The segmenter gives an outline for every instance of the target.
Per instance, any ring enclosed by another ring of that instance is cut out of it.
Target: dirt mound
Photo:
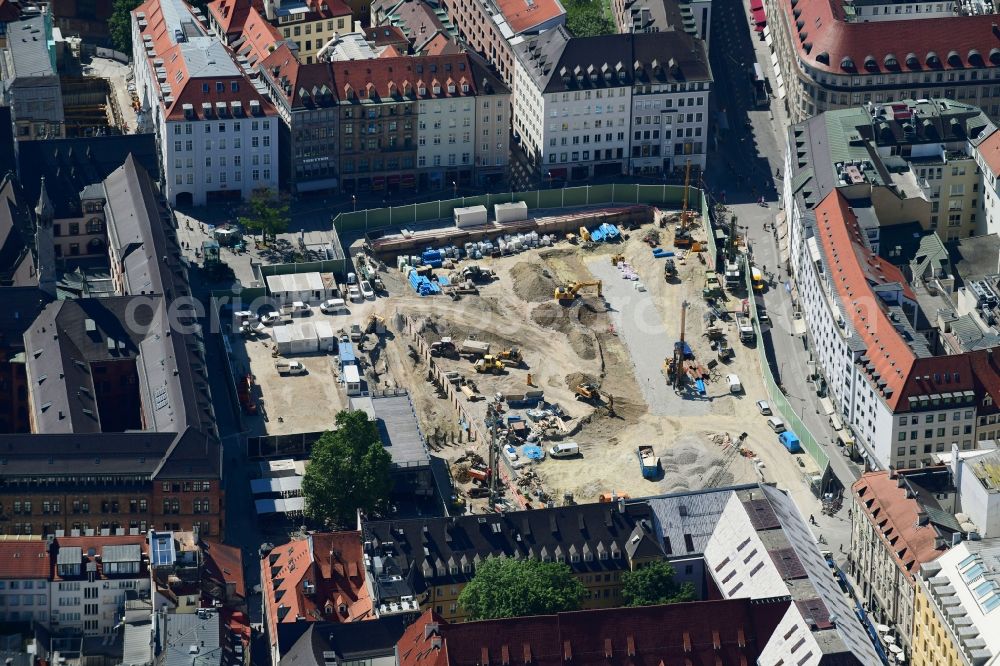
[[[597,384],[598,382],[597,378],[587,374],[578,372],[567,374],[566,379],[566,384],[569,389],[574,389],[581,384],[588,383],[593,384]]]
[[[531,315],[532,320],[539,325],[567,335],[570,346],[579,357],[585,360],[591,360],[597,357],[597,343],[594,332],[589,328],[580,322],[581,313],[588,309],[588,306],[574,307],[567,307],[552,301],[536,306]]]
[[[536,263],[520,262],[511,267],[510,273],[513,283],[513,291],[521,299],[528,302],[536,302],[540,303],[553,298],[556,283],[551,274],[542,266]]]

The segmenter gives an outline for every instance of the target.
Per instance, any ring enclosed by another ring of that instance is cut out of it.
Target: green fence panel
[[[718,255],[718,249],[715,241],[710,212],[707,202],[707,198],[699,197],[701,204],[700,206],[702,221],[707,240],[709,255],[712,258],[710,264],[715,262]]]
[[[779,415],[785,423],[787,428],[797,435],[803,448],[814,461],[819,469],[820,476],[825,478],[830,463],[828,455],[813,434],[803,422],[787,400],[784,394],[778,387],[766,358],[760,330],[755,299],[753,293],[749,260],[744,256],[744,273],[749,296],[748,300],[753,323],[758,342],[757,349],[762,374],[772,409]]]

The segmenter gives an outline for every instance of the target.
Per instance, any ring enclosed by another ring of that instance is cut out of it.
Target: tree
[[[108,20],[108,26],[113,49],[132,55],[132,35],[131,12],[141,4],[141,0],[114,0],[112,6],[112,13]]]
[[[489,558],[479,565],[473,578],[461,592],[458,602],[468,613],[471,619],[475,620],[548,614],[579,609],[586,590],[566,563],[508,558]]]
[[[246,208],[246,215],[238,217],[239,223],[252,233],[259,232],[266,243],[269,238],[273,240],[277,234],[286,231],[289,224],[289,205],[287,200],[275,191],[265,188],[259,188],[253,192]]]
[[[658,561],[635,570],[622,573],[622,595],[627,606],[643,606],[675,603],[696,600],[695,589],[691,583],[678,584],[674,579],[675,571],[671,564],[665,561]]]
[[[324,433],[313,446],[311,460],[302,483],[306,512],[313,519],[337,526],[354,524],[357,510],[369,513],[387,508],[392,484],[390,475],[391,457],[382,444],[376,426],[363,411],[342,411],[336,415],[336,429]]]

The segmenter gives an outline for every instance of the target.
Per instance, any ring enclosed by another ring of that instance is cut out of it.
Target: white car
[[[761,400],[756,402],[756,405],[760,414],[766,416],[772,415],[772,411],[767,401]]]
[[[364,299],[369,300],[375,300],[375,293],[368,281],[365,280],[360,282],[360,290],[362,295]]]
[[[280,314],[276,312],[268,312],[261,315],[260,318],[260,322],[265,325],[270,326],[277,324],[283,320]]]
[[[320,304],[320,308],[323,313],[328,314],[336,314],[342,310],[346,310],[346,302],[342,299],[337,298],[335,299],[329,299]]]
[[[358,287],[353,285],[349,287],[349,297],[350,301],[355,302],[361,302],[363,299],[360,291]]]
[[[504,455],[512,462],[518,461],[518,455],[516,447],[507,444],[504,448]]]

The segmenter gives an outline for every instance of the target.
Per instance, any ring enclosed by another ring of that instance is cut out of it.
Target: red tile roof
[[[314,108],[318,99],[321,107],[325,98],[333,103],[337,100],[336,89],[330,63],[324,62],[305,64],[299,62],[287,44],[283,43],[262,62],[261,69],[268,78],[274,82],[292,109]],[[307,93],[304,97],[303,92]]]
[[[782,18],[792,30],[790,37],[802,57],[811,67],[844,75],[873,73],[877,74],[1000,66],[1000,43],[993,15],[913,19],[892,22],[890,30],[884,22],[845,22],[842,3],[837,0],[776,0],[776,5],[784,14]]]
[[[301,621],[311,622],[321,620],[337,623],[373,619],[372,602],[365,584],[365,573],[360,531],[346,531],[330,533],[316,533],[277,547],[261,561],[261,578],[268,611],[267,621],[272,639],[277,635],[277,624]],[[307,583],[315,587],[315,592],[306,594]]]
[[[477,94],[476,85],[468,56],[464,54],[412,57],[385,57],[372,60],[349,61],[331,63],[338,96],[342,100],[349,100],[352,92],[357,98],[365,99],[371,89],[381,98],[402,97],[430,99],[437,98],[471,96]],[[467,84],[469,90],[463,93],[463,84]],[[439,93],[434,93],[434,87],[439,87]],[[454,92],[449,91],[450,84],[454,87]],[[420,96],[420,88],[426,91]]]
[[[559,0],[534,0],[530,3],[526,0],[497,0],[497,4],[500,11],[506,19],[512,31],[516,34],[523,32],[566,13]]]
[[[207,5],[208,10],[218,23],[223,33],[233,40],[242,33],[244,25],[252,10],[259,12],[264,12],[263,3],[258,0],[215,0]]]
[[[210,69],[207,73],[189,71],[184,55],[184,49],[193,47],[190,43],[174,43],[173,26],[168,25],[158,0],[148,0],[133,10],[133,14],[144,13],[147,26],[140,32],[144,36],[148,35],[152,39],[153,56],[146,56],[144,52],[136,53],[136,58],[146,57],[147,61],[162,60],[162,66],[165,72],[165,81],[161,86],[170,85],[170,104],[164,99],[160,103],[168,120],[185,120],[184,105],[191,104],[195,118],[202,118],[202,103],[211,103],[214,111],[216,102],[225,102],[228,108],[231,102],[241,101],[244,115],[250,115],[250,101],[259,103],[261,115],[270,116],[276,113],[270,101],[258,93],[250,81],[243,75],[230,50],[206,35],[199,33],[198,38],[211,41],[213,49],[225,50],[225,56],[221,52],[211,51],[231,60],[232,68],[225,68],[241,73],[221,75],[218,71],[213,71],[212,59],[201,65]],[[194,30],[201,31],[200,23],[191,14]],[[222,84],[221,91],[216,88],[218,83]]]
[[[754,664],[790,605],[790,601],[754,602],[748,599],[680,603],[674,605],[580,611],[552,615],[452,624],[447,624],[428,610],[409,628],[397,645],[400,666],[475,666],[492,663],[504,663],[519,666],[530,662],[534,666],[607,666],[611,664],[633,664],[637,666],[657,666],[661,664]]]
[[[917,498],[907,498],[907,488],[901,487],[896,478],[890,478],[888,470],[864,473],[861,478],[853,484],[852,489],[857,499],[856,506],[870,523],[876,526],[882,546],[891,552],[898,568],[907,574],[906,579],[912,584],[920,564],[934,560],[943,552],[936,547],[937,531],[919,522],[919,515],[924,510]]]
[[[47,542],[41,539],[23,540],[17,537],[0,537],[0,579],[32,579],[49,578],[52,569],[48,546]]]
[[[838,294],[847,318],[867,349],[867,356],[874,365],[874,371],[885,383],[885,399],[894,409],[903,394],[902,390],[916,357],[883,308],[880,300],[872,291],[873,284],[887,284],[903,277],[896,270],[885,272],[885,263],[865,245],[858,222],[846,199],[835,189],[816,206],[817,234],[831,272],[831,279]]]
[[[366,40],[373,42],[377,46],[393,45],[404,50],[408,48],[409,43],[404,33],[399,27],[390,25],[383,25],[363,28]]]
[[[278,30],[273,26],[255,9],[250,9],[244,25],[241,38],[238,42],[238,46],[234,45],[236,52],[240,55],[247,57],[248,61],[251,66],[265,59],[269,54],[275,50],[283,38]]]
[[[978,150],[981,154],[986,164],[994,176],[1000,175],[1000,131],[994,131],[991,135],[978,146]]]
[[[226,545],[214,540],[202,539],[205,573],[214,580],[224,585],[229,583],[233,584],[236,595],[245,598],[246,594],[241,550],[237,547]]]

